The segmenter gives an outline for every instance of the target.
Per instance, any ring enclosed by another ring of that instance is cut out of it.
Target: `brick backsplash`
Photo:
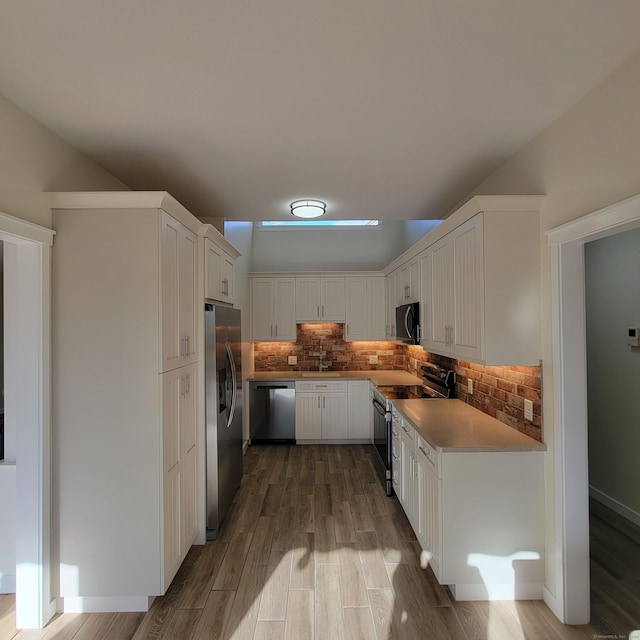
[[[421,347],[407,346],[405,356],[406,371],[419,375],[422,362],[430,362],[444,366],[453,366],[456,373],[456,397],[542,443],[542,422],[541,417],[542,401],[541,366],[509,366],[491,367],[479,365],[467,361],[451,359],[426,352]],[[533,401],[533,421],[526,421],[524,417],[524,399]],[[473,380],[473,396],[467,393],[469,377]]]
[[[328,371],[389,369],[404,370],[420,376],[420,367],[425,361],[454,368],[456,375],[456,394],[459,399],[537,440],[542,442],[541,399],[541,367],[486,367],[465,361],[452,359],[426,352],[420,346],[407,346],[393,342],[345,342],[344,337],[344,325],[333,323],[306,323],[297,325],[297,342],[254,342],[255,371],[313,371],[319,368],[319,351],[323,352],[323,363],[328,364]],[[533,401],[533,422],[524,421],[524,398]],[[467,392],[468,378],[473,379],[474,389],[472,397]],[[291,354],[298,357],[297,365],[288,365],[288,358]],[[369,355],[378,355],[378,364],[369,364]]]
[[[319,369],[319,353],[322,349],[324,364],[329,364],[327,371],[394,369],[402,370],[404,366],[404,350],[402,345],[386,341],[348,342],[344,341],[344,325],[333,323],[305,323],[297,325],[297,341],[288,343],[278,342],[254,342],[255,371],[310,371]],[[289,355],[298,357],[297,365],[288,365]],[[369,355],[378,355],[378,364],[369,364]]]

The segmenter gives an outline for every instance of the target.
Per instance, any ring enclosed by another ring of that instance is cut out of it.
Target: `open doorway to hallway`
[[[587,368],[588,450],[589,465],[591,606],[592,619],[616,621],[620,628],[609,627],[612,633],[625,633],[640,627],[640,486],[640,466],[637,461],[640,450],[640,346],[633,346],[630,335],[640,323],[640,229],[634,229],[586,243],[584,247]]]

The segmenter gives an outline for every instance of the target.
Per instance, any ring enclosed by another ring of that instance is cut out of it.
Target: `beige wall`
[[[127,190],[126,186],[10,102],[0,96],[0,211],[47,227],[51,225],[50,211],[42,192],[49,191]]]
[[[547,194],[541,213],[541,306],[543,373],[543,421],[544,437],[549,447],[546,470],[547,512],[547,586],[552,593],[556,593],[554,555],[556,544],[553,534],[555,523],[553,497],[555,479],[552,465],[553,445],[556,432],[553,416],[553,384],[551,322],[551,262],[545,232],[559,225],[636,194],[640,193],[640,52],[631,58],[575,106],[512,157],[468,195],[485,194]]]

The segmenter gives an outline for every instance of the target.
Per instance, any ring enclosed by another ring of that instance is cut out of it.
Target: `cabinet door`
[[[268,341],[273,340],[273,299],[274,293],[273,288],[274,284],[272,278],[251,278],[251,317],[252,339],[255,341]]]
[[[385,277],[385,290],[386,316],[385,321],[386,325],[385,330],[387,339],[395,339],[396,335],[395,326],[395,313],[396,305],[395,282],[395,277],[392,273]]]
[[[223,300],[222,273],[222,251],[210,239],[206,238],[205,247],[205,263],[206,267],[205,298],[222,301]]]
[[[321,398],[322,410],[322,424],[321,433],[323,439],[347,439],[349,434],[348,425],[348,393],[324,393]]]
[[[370,395],[370,383],[365,380],[354,380],[348,382],[348,437],[351,439],[362,439],[371,440],[372,432],[372,417],[371,413],[372,407]]]
[[[451,245],[453,276],[453,312],[451,338],[452,353],[458,358],[480,360],[484,359],[482,337],[484,331],[483,322],[483,305],[484,297],[483,274],[483,252],[482,221],[480,216],[476,216],[451,233]]]
[[[182,531],[180,511],[181,491],[181,466],[177,464],[164,474],[163,481],[163,535],[164,589],[166,589],[176,573],[182,560],[182,544],[181,535]]]
[[[399,428],[395,422],[392,425],[392,483],[393,489],[401,503],[404,504],[404,497],[402,491],[402,448]]]
[[[402,488],[402,495],[401,502],[408,518],[415,530],[417,530],[416,514],[414,506],[415,502],[415,465],[414,442],[410,428],[402,423],[400,432],[401,448]]]
[[[367,299],[367,277],[349,277],[345,279],[347,307],[346,314],[345,337],[346,341],[368,340],[368,316],[369,318]]]
[[[322,436],[322,419],[321,394],[310,392],[296,392],[295,397],[295,426],[296,440],[303,440],[308,439],[319,440]]]
[[[346,318],[346,308],[345,277],[323,277],[321,280],[322,293],[321,298],[321,316],[323,321],[328,322],[345,322]]]
[[[179,412],[180,428],[180,447],[181,459],[192,447],[196,446],[197,436],[197,365],[193,365],[180,369],[181,374],[180,381],[180,408]]]
[[[417,300],[417,294],[416,287],[418,280],[416,272],[417,261],[412,263],[407,263],[399,268],[399,273],[398,277],[399,283],[399,290],[397,299],[399,304],[405,304]]]
[[[275,278],[273,283],[274,301],[273,315],[274,315],[274,339],[280,341],[297,341],[296,330],[295,307],[295,278]]]
[[[162,433],[163,455],[163,471],[167,472],[175,466],[179,464],[181,455],[180,415],[181,409],[181,398],[183,381],[181,369],[175,369],[161,375],[162,385]]]
[[[221,267],[221,279],[223,294],[223,300],[230,304],[234,304],[234,260],[224,252]]]
[[[426,461],[422,460],[419,451],[416,455],[417,459],[418,485],[418,537],[423,548],[431,554],[430,565],[439,580],[442,554],[441,538],[441,530],[442,522],[440,510],[441,506],[441,482]]]
[[[197,236],[182,226],[180,233],[179,278],[179,321],[182,350],[181,365],[189,364],[197,361],[196,326],[196,312],[195,308],[196,292],[196,273],[197,265],[196,258]]]
[[[297,322],[317,322],[321,321],[321,278],[317,277],[296,277],[295,307],[296,311],[295,316]]]
[[[179,294],[179,265],[181,224],[162,211],[161,220],[161,339],[161,354],[160,371],[164,372],[180,366],[184,344],[181,338]]]
[[[435,244],[428,253],[430,257],[430,272],[424,275],[430,276],[428,286],[431,295],[428,320],[426,328],[428,334],[427,343],[440,353],[450,353],[451,347],[451,336],[453,329],[451,320],[452,290],[451,244],[445,239]]]
[[[215,300],[231,303],[233,302],[233,273],[234,263],[232,259],[221,249],[207,237],[206,242],[206,252],[205,256],[206,264],[206,268],[205,297]]]
[[[197,447],[193,446],[184,456],[182,461],[181,480],[180,491],[181,489],[180,508],[181,530],[181,555],[184,557],[193,543],[198,533],[198,511],[197,507],[198,503],[197,478]]]
[[[368,332],[368,340],[384,340],[386,335],[385,326],[385,315],[386,311],[385,302],[385,279],[381,276],[367,277],[367,290]]]

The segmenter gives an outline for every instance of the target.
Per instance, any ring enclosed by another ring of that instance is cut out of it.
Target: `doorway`
[[[551,230],[547,234],[552,260],[552,321],[554,397],[553,414],[556,434],[553,454],[555,520],[555,549],[550,550],[556,559],[554,564],[556,595],[546,594],[544,599],[565,624],[583,624],[589,622],[590,614],[588,459],[586,341],[584,245],[588,242],[640,227],[640,196],[636,196]]]
[[[51,548],[50,461],[51,457],[50,430],[50,255],[54,231],[0,212],[0,240],[3,244],[4,262],[4,338],[5,460],[15,464],[15,557],[16,623],[18,628],[42,628],[55,612],[55,602],[51,592]]]

